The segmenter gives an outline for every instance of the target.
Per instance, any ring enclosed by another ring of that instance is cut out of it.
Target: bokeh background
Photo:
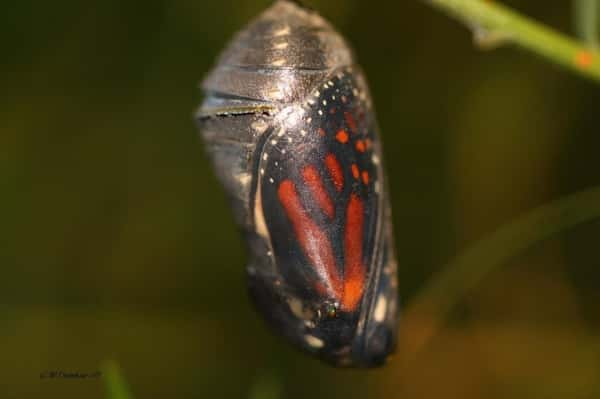
[[[600,396],[600,223],[587,223],[537,245],[489,275],[463,298],[449,319],[418,355],[405,362],[401,351],[382,370],[334,370],[295,351],[265,328],[247,299],[244,281],[245,253],[222,192],[212,172],[194,124],[193,114],[202,97],[197,85],[233,33],[271,3],[267,0],[3,1],[0,14],[0,223],[0,389],[4,398],[104,398],[104,379],[40,379],[40,373],[50,370],[92,372],[109,358],[118,362],[135,398],[590,398]],[[468,30],[419,1],[306,0],[339,27],[354,46],[370,82],[382,131],[392,198],[402,300],[407,305],[435,272],[476,241],[524,212],[559,197],[600,184],[599,88],[534,56],[507,47],[484,53],[474,47]],[[512,0],[505,3],[566,33],[573,32],[570,1]]]

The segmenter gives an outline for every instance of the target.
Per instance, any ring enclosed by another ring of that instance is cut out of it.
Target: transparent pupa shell
[[[346,41],[317,13],[289,0],[279,0],[235,36],[203,83],[205,99],[196,117],[217,176],[227,192],[235,218],[245,237],[250,259],[246,268],[249,291],[260,313],[274,329],[303,350],[337,366],[371,367],[381,365],[394,348],[399,315],[391,217],[377,125],[367,84]]]

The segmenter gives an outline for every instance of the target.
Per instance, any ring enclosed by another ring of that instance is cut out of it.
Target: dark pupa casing
[[[279,0],[236,35],[202,85],[206,96],[197,117],[207,151],[212,159],[216,174],[227,192],[235,218],[245,236],[250,256],[247,270],[249,291],[259,311],[275,329],[299,347],[336,366],[370,367],[380,365],[394,348],[399,315],[396,288],[396,269],[390,210],[376,123],[367,84],[350,48],[342,37],[317,13],[289,0]]]

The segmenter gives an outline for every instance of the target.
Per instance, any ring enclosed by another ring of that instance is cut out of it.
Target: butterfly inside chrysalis
[[[206,96],[197,116],[206,147],[213,160],[214,168],[230,199],[233,211],[246,239],[250,257],[247,272],[250,294],[260,312],[272,327],[296,345],[333,365],[363,367],[380,366],[394,347],[398,320],[396,268],[390,211],[374,110],[364,77],[344,39],[317,13],[289,0],[279,0],[233,38],[203,85]]]

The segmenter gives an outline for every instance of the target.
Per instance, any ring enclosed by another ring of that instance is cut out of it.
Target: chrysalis
[[[290,0],[279,0],[235,37],[203,84],[206,97],[198,113],[199,125],[217,174],[228,194],[235,217],[243,231],[250,255],[247,273],[250,294],[260,312],[272,327],[297,346],[336,366],[372,367],[382,364],[394,346],[398,320],[396,269],[390,211],[375,116],[365,79],[344,39],[318,14]]]

